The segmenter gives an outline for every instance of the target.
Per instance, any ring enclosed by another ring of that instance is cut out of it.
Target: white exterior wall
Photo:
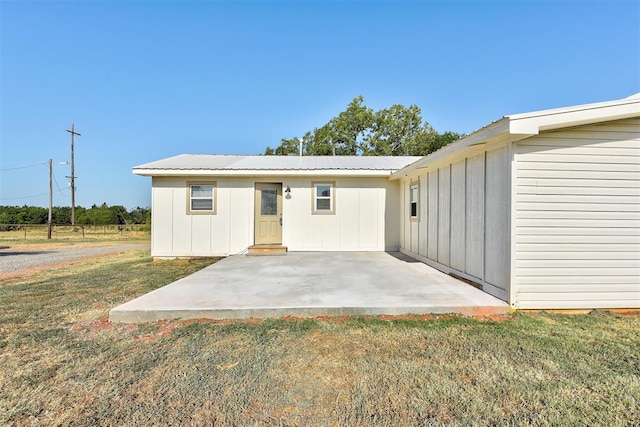
[[[628,119],[604,124],[578,127],[566,130],[541,134],[514,144],[514,240],[513,304],[518,308],[640,308],[640,119]]]
[[[330,251],[349,250],[368,251],[397,250],[399,245],[398,184],[385,178],[356,178],[278,177],[249,178],[208,177],[152,177],[152,255],[158,257],[221,256],[242,252],[254,243],[254,200],[255,182],[278,182],[291,188],[290,198],[283,197],[283,244],[293,251]],[[204,180],[216,181],[216,214],[206,215],[188,215],[186,211],[188,194],[186,189],[187,181],[200,181]],[[312,215],[313,195],[312,182],[335,182],[335,214]]]
[[[508,300],[510,279],[510,208],[511,146],[506,146],[457,160],[425,173],[407,177],[402,180],[401,223],[401,251],[448,273],[453,273],[481,284],[485,291],[504,300]],[[419,220],[409,218],[409,191],[411,183],[420,183]]]

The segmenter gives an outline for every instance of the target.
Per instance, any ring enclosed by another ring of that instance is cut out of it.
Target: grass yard
[[[454,317],[358,318],[229,322],[163,322],[137,325],[109,324],[106,319],[110,308],[206,266],[211,260],[152,262],[147,251],[132,251],[115,256],[103,257],[71,267],[0,281],[0,425],[334,425],[338,426],[469,425],[640,425],[640,317],[597,312],[587,315],[518,314],[503,321]]]
[[[52,229],[52,240],[47,239],[47,225],[29,225],[20,227],[18,230],[8,230],[0,229],[0,243],[25,243],[80,242],[103,242],[108,240],[121,242],[132,240],[150,240],[150,233],[149,226],[143,225],[122,225],[92,226],[88,225],[72,227],[73,226],[54,226]]]
[[[36,233],[32,234],[25,240],[22,236],[22,231],[0,231],[0,250],[6,249],[32,251],[35,250],[52,250],[72,247],[76,248],[100,246],[143,245],[150,245],[150,232],[128,233],[121,235],[112,233],[104,235],[100,233],[92,234],[87,233],[83,238],[81,233],[73,233],[71,232],[67,235],[49,240],[46,237],[46,229],[45,234],[41,235]],[[2,280],[2,271],[0,271],[0,280]]]

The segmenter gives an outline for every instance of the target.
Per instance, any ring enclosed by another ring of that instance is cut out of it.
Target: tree
[[[114,205],[108,208],[110,214],[110,224],[117,224],[122,225],[130,223],[130,216],[128,212],[124,206],[118,205]]]
[[[150,208],[143,208],[138,206],[130,211],[129,215],[132,223],[137,224],[151,224],[151,212]]]
[[[304,143],[303,148],[303,153],[309,155],[353,155],[364,154],[363,147],[364,142],[374,122],[374,114],[373,110],[365,106],[363,96],[358,96],[348,105],[346,109],[323,126],[306,133],[302,139]],[[300,140],[296,138],[282,138],[280,146],[275,148],[267,147],[265,155],[287,155],[298,154]]]
[[[368,139],[368,148],[371,154],[376,155],[415,155],[415,152],[419,152],[420,146],[418,142],[437,132],[427,123],[423,124],[420,110],[417,106],[413,105],[407,108],[401,105],[393,105],[391,108],[378,111],[375,115],[374,125],[370,136]]]
[[[94,205],[89,209],[80,206],[76,206],[76,222],[80,225],[114,225],[137,224],[151,224],[151,212],[150,208],[137,207],[129,212],[124,206],[118,205],[108,206],[105,202],[100,206]],[[26,205],[21,207],[15,206],[0,206],[0,224],[46,224],[48,220],[48,208],[29,206]],[[54,224],[62,225],[70,224],[70,207],[53,207],[52,212],[52,219]]]
[[[303,137],[303,155],[426,155],[461,137],[461,135],[450,131],[440,134],[422,119],[420,108],[414,105],[407,107],[398,104],[376,112],[366,106],[361,95],[351,101],[345,110],[321,127],[308,132]],[[283,138],[280,145],[274,148],[267,147],[265,155],[298,155],[300,138]]]
[[[54,224],[71,224],[71,207],[54,207],[52,211],[52,219]],[[81,215],[80,206],[76,207],[78,216]],[[84,208],[81,210],[84,211]]]

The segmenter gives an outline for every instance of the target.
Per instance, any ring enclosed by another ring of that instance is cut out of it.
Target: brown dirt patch
[[[137,324],[114,324],[109,321],[107,316],[99,319],[90,321],[76,323],[69,328],[70,331],[86,339],[92,339],[98,336],[109,332],[115,328],[127,335],[132,334],[137,328]]]
[[[127,249],[121,248],[115,248],[111,251],[99,254],[93,254],[66,261],[50,263],[7,272],[0,272],[0,283],[6,280],[27,277],[43,271],[51,271],[58,270],[79,264],[90,259],[97,259],[104,258],[130,250],[134,250],[137,245],[142,249],[145,245],[139,244],[123,245],[122,243],[114,242],[115,243],[98,244],[84,243],[69,245],[56,244],[52,245],[48,244],[27,244],[18,246],[20,250],[34,251],[55,249],[62,248],[76,249],[97,247],[124,246],[131,246]],[[3,248],[10,249],[11,245]]]
[[[117,251],[77,258],[73,260],[49,264],[26,268],[6,273],[0,273],[0,282],[11,279],[26,277],[36,274],[43,271],[49,271],[58,270],[79,264],[89,259],[96,259],[108,257],[125,251],[123,250],[115,250]]]
[[[161,320],[156,323],[158,330],[149,334],[141,335],[134,337],[135,340],[140,341],[146,341],[146,342],[170,336],[174,330],[181,324],[178,322],[163,321]]]

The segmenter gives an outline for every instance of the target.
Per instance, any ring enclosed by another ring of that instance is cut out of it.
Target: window
[[[314,195],[313,200],[313,213],[317,214],[321,214],[325,213],[330,214],[334,213],[334,183],[314,183],[313,186]]]
[[[187,211],[191,214],[215,214],[216,207],[215,202],[216,184],[213,182],[208,182],[204,183],[188,183],[188,202]]]
[[[419,185],[417,184],[412,184],[410,188],[410,214],[411,218],[415,219],[418,218],[418,203],[419,189]]]

